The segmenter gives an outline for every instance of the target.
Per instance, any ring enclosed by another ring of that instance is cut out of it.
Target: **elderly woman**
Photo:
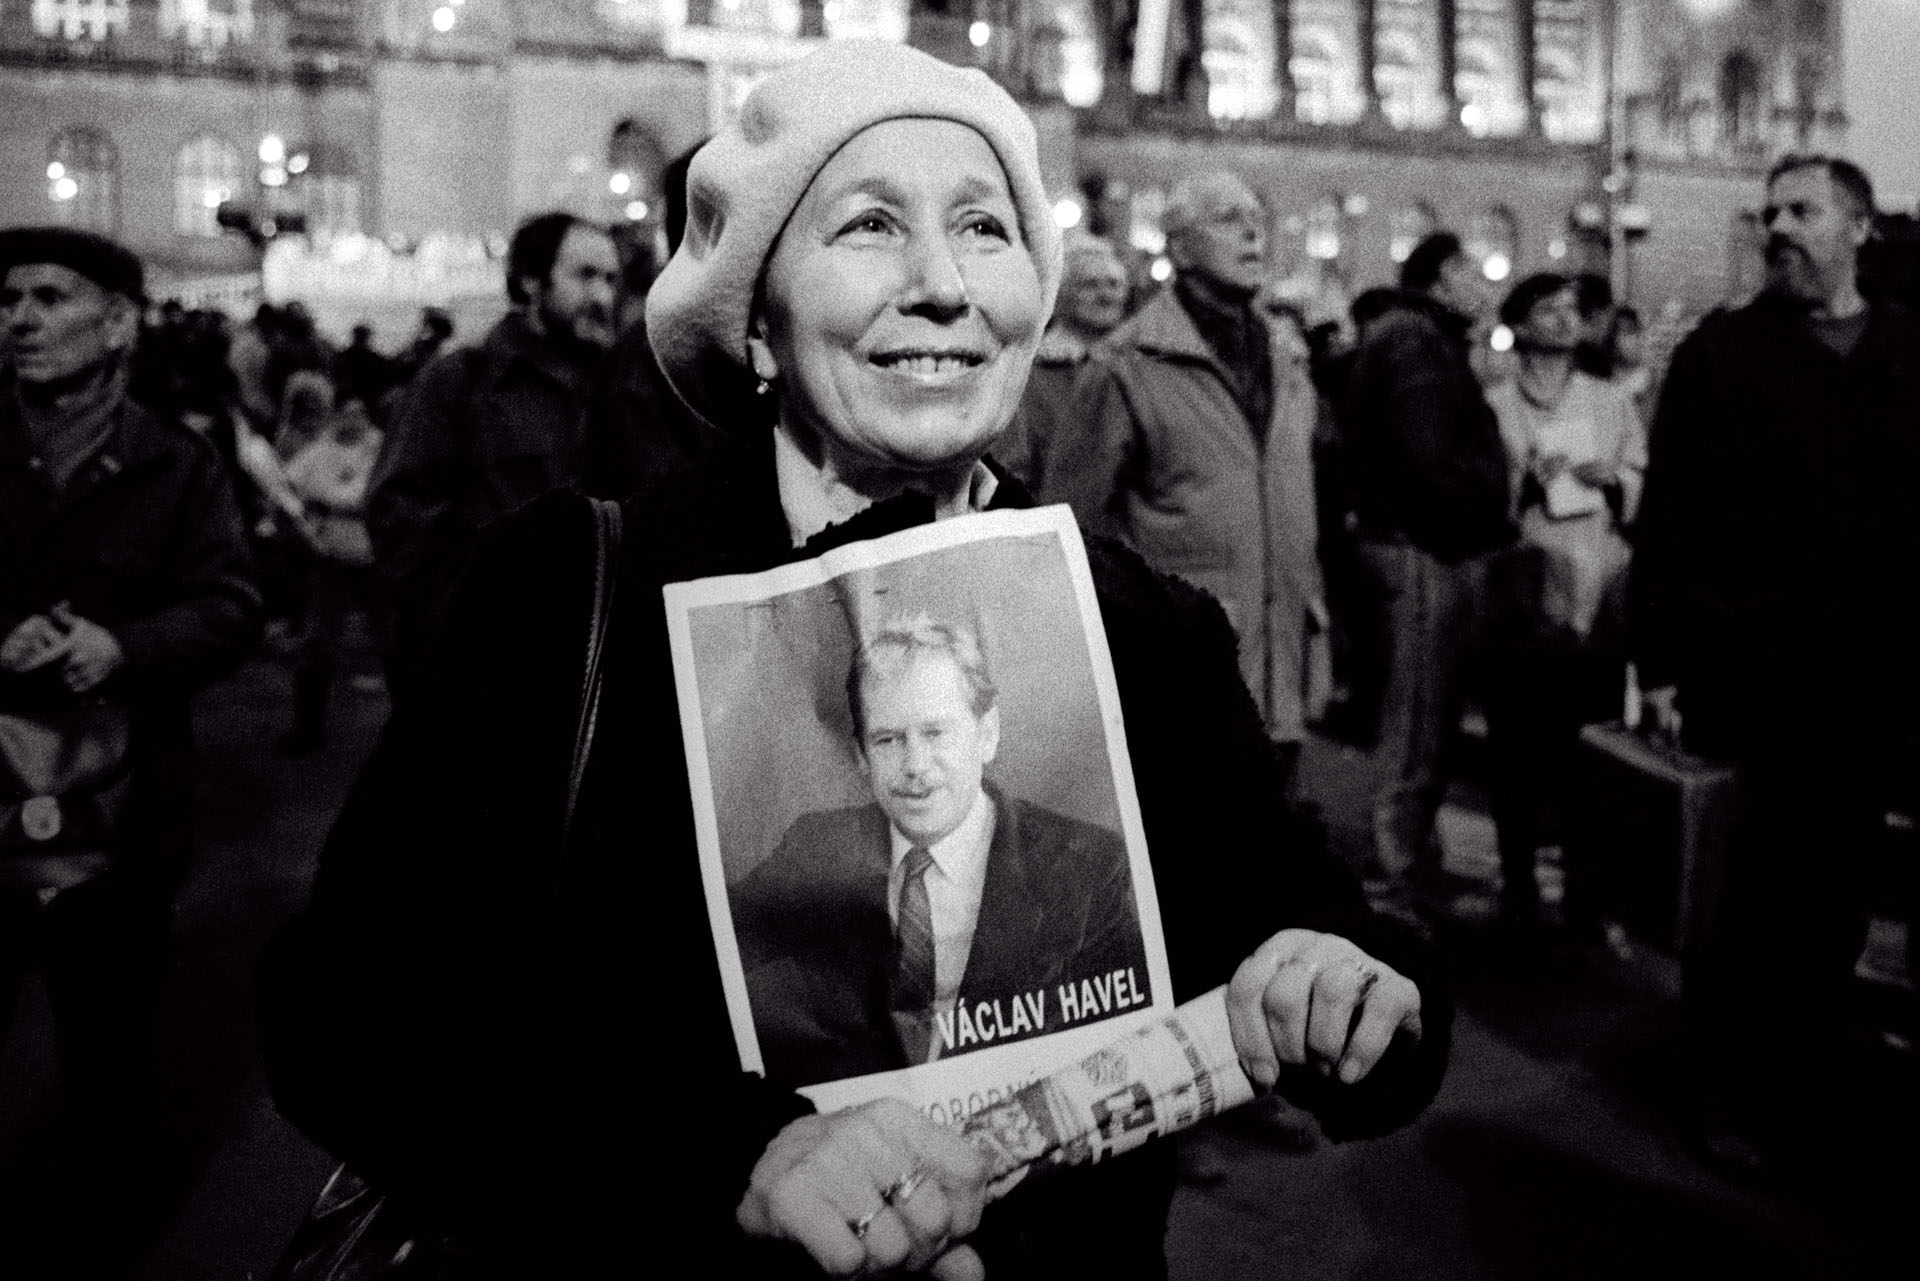
[[[987,1208],[982,1163],[968,1146],[900,1102],[820,1115],[785,1083],[740,1071],[706,918],[659,583],[768,568],[915,524],[1029,501],[982,456],[1017,404],[1059,280],[1058,248],[1027,118],[988,78],[895,46],[847,42],[770,76],[692,164],[687,238],[653,289],[648,323],[663,369],[690,404],[709,407],[744,382],[765,389],[766,418],[629,514],[597,734],[568,840],[560,840],[594,551],[585,502],[554,495],[497,530],[473,559],[427,688],[393,722],[329,838],[312,902],[263,957],[263,1031],[276,1101],[310,1135],[493,1268],[510,1275],[638,1275],[695,1268],[716,1275],[849,1274],[903,1267],[949,1276],[1158,1276],[1173,1171],[1166,1145],[1026,1183]],[[1370,919],[1352,882],[1309,833],[1277,809],[1274,766],[1219,608],[1111,543],[1089,548],[1126,722],[1175,986],[1181,1000],[1231,980],[1232,1032],[1251,1076],[1312,1108],[1334,1138],[1376,1133],[1405,1122],[1432,1096],[1444,1065],[1451,1013],[1412,949]],[[916,1169],[929,1175],[910,1199],[881,1194]]]

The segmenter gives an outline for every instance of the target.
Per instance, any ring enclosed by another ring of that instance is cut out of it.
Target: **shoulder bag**
[[[458,1243],[425,1232],[417,1221],[343,1163],[332,1172],[272,1273],[271,1281],[435,1281],[457,1274]],[[605,643],[612,605],[621,533],[621,508],[614,500],[594,499],[596,554],[593,602],[584,667],[579,716],[573,747],[560,845],[563,849],[571,826],[595,729],[601,689]]]

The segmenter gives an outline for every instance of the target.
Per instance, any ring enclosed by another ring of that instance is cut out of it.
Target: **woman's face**
[[[1535,350],[1559,352],[1573,350],[1581,338],[1581,320],[1574,286],[1569,286],[1543,297],[1532,306],[1519,328],[1516,336],[1524,344]]]
[[[1023,241],[1005,173],[983,136],[955,121],[908,119],[873,125],[849,141],[818,174],[791,218],[768,263],[761,306],[749,344],[756,374],[777,384],[788,424],[810,430],[829,450],[890,469],[923,470],[977,457],[1009,421],[1021,397],[1044,321],[1041,282]]]

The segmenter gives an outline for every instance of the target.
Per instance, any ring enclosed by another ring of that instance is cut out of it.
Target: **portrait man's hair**
[[[924,612],[887,621],[854,652],[847,679],[848,702],[856,741],[864,743],[866,730],[862,691],[868,678],[893,678],[908,669],[918,659],[929,654],[945,657],[955,665],[967,687],[971,711],[978,718],[996,706],[997,692],[986,665],[983,653],[971,630],[960,624],[939,620]]]

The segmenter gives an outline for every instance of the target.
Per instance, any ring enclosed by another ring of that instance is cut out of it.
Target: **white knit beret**
[[[1027,249],[1034,261],[1049,314],[1061,280],[1060,238],[1040,176],[1035,129],[1023,109],[984,72],[954,67],[912,47],[881,41],[839,40],[771,74],[752,90],[734,122],[699,149],[689,168],[686,230],[681,245],[649,290],[646,315],[649,340],[672,386],[697,412],[740,400],[736,385],[751,377],[747,338],[756,286],[779,235],[816,175],[842,146],[871,125],[902,118],[946,119],[970,126],[986,139],[1005,170]]]

